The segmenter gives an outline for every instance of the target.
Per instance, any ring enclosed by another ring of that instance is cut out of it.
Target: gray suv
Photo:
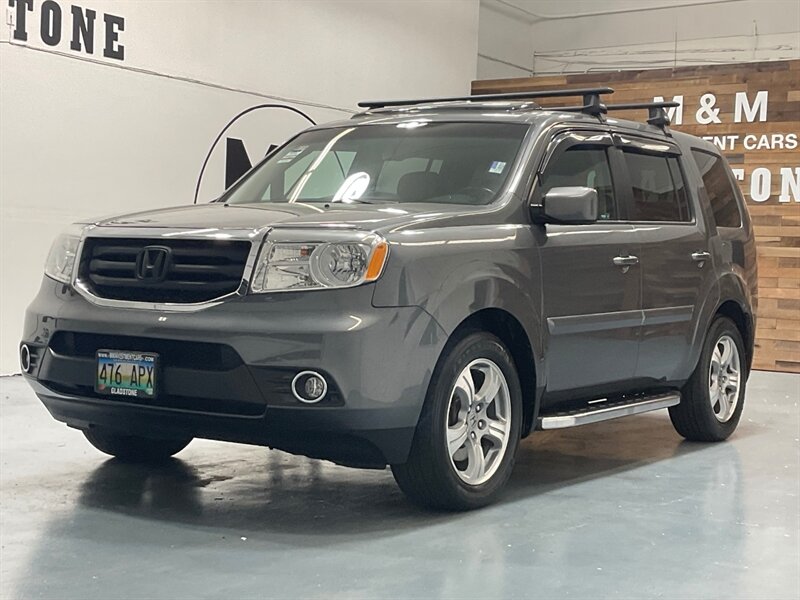
[[[23,374],[54,418],[82,431],[95,448],[124,460],[153,461],[170,457],[197,437],[261,445],[355,467],[390,468],[403,491],[416,503],[450,509],[470,509],[493,501],[510,476],[519,441],[536,429],[562,428],[666,408],[678,433],[689,440],[720,441],[731,435],[740,419],[753,351],[756,293],[756,255],[750,219],[726,161],[709,142],[670,130],[665,104],[603,104],[607,88],[456,98],[361,103],[366,110],[351,119],[307,129],[277,149],[212,203],[136,213],[74,225],[57,239],[50,252],[41,289],[27,311],[20,353]],[[535,98],[580,96],[578,105],[543,110]],[[615,109],[647,109],[647,124],[610,118]]]

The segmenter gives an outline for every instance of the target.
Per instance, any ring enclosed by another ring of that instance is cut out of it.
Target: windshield
[[[416,121],[392,125],[372,125],[314,130],[301,134],[255,169],[224,199],[231,204],[270,202],[337,203],[428,202],[482,205],[493,200],[507,178],[527,129],[526,125],[499,123],[437,123]]]

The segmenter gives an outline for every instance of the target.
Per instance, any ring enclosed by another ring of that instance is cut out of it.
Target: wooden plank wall
[[[800,191],[790,185],[789,178],[800,179],[800,60],[583,74],[573,75],[474,81],[472,87],[473,93],[495,93],[566,87],[609,86],[616,90],[607,103],[652,101],[657,95],[669,100],[678,95],[683,95],[683,118],[681,124],[674,123],[672,128],[700,136],[718,136],[715,140],[735,170],[755,225],[758,250],[759,280],[758,324],[754,368],[800,373]],[[762,122],[758,113],[750,123],[744,111],[735,123],[736,93],[745,92],[749,106],[756,104],[757,92],[768,91],[766,119]],[[704,94],[713,94],[713,109],[719,109],[716,122],[703,123],[709,113],[700,111]],[[615,113],[619,118],[646,119],[644,111]],[[542,100],[541,105],[564,105],[564,99],[550,101]],[[769,195],[762,200],[765,191],[757,188],[766,184],[769,177]],[[767,142],[760,141],[766,134]]]

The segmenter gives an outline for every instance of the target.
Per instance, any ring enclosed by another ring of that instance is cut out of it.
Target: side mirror
[[[586,224],[595,223],[598,219],[598,195],[596,190],[591,188],[575,186],[576,187],[560,187],[552,188],[543,198],[539,221],[547,223],[566,224]]]

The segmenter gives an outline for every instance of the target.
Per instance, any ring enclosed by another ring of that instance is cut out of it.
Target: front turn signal
[[[388,255],[388,244],[385,242],[381,242],[376,244],[371,255],[369,263],[365,277],[365,281],[375,281],[381,274]]]

